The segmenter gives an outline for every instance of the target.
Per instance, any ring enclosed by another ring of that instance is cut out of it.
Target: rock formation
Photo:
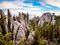
[[[19,15],[13,23],[14,28],[13,33],[13,38],[15,41],[15,45],[18,45],[21,39],[22,41],[22,39],[25,40],[26,36],[25,38],[26,31],[27,33],[27,29],[26,18],[26,14],[22,13],[20,14],[19,12]]]
[[[3,34],[5,35],[7,32],[7,28],[6,21],[6,17],[3,11],[1,9],[0,11],[0,26]]]
[[[44,22],[52,23],[54,26],[55,22],[55,17],[53,12],[52,16],[51,13],[47,12],[43,14],[40,18],[38,24],[39,25],[43,26]]]
[[[0,28],[2,29],[2,33],[5,34],[8,32],[12,32],[13,33],[12,37],[15,42],[14,45],[18,45],[20,41],[26,41],[30,43],[31,44],[34,38],[35,31],[31,31],[30,33],[29,28],[28,24],[30,23],[29,20],[29,14],[28,13],[26,14],[22,12],[21,14],[20,12],[18,16],[13,16],[13,18],[10,12],[10,10],[8,10],[7,18],[1,9],[0,12]],[[43,26],[44,22],[52,23],[54,26],[55,22],[55,14],[54,13],[52,14],[48,12],[44,13],[41,17],[34,17],[33,19],[36,24]],[[6,18],[6,19],[5,20],[5,18]]]

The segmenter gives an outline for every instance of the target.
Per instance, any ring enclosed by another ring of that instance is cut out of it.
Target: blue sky
[[[10,9],[12,13],[14,13],[15,15],[15,11],[17,16],[18,11],[19,12],[25,12],[26,13],[27,12],[31,14],[35,14],[39,16],[42,14],[40,13],[47,12],[55,12],[58,16],[60,13],[60,7],[59,3],[60,5],[60,0],[0,0],[0,9],[3,9],[6,13],[7,9]]]

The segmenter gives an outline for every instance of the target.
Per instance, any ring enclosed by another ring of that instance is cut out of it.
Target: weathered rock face
[[[25,30],[26,30],[24,26],[23,28],[23,24],[18,22],[19,21],[14,21],[14,27],[13,34],[13,38],[15,41],[15,45],[18,45],[20,40],[24,39],[22,40],[24,40],[25,36]]]
[[[0,9],[0,25],[1,29],[0,30],[2,30],[2,33],[5,34],[7,33],[8,29],[7,28],[6,17],[3,11]]]
[[[18,18],[16,18],[18,19],[13,22],[14,29],[13,32],[13,37],[15,41],[15,45],[18,45],[20,40],[25,40],[25,35],[27,31],[25,18],[25,15],[21,14],[20,14]]]
[[[12,35],[13,37],[14,42],[15,41],[14,45],[18,45],[20,41],[24,40],[23,41],[25,40],[29,42],[30,44],[32,40],[33,42],[33,38],[34,34],[32,32],[28,32],[29,28],[28,24],[29,22],[29,14],[19,13],[19,16],[12,18],[12,16],[10,12],[10,10],[8,10],[7,16],[5,20],[4,16],[5,16],[2,10],[0,10],[0,29],[2,29],[2,33],[7,34],[5,33],[12,32],[14,34]],[[29,34],[28,35],[28,36],[25,35]]]
[[[18,45],[21,40],[25,41],[23,40],[25,40],[31,44],[33,40],[35,32],[34,31],[28,32],[29,28],[27,22],[28,24],[27,17],[24,15],[26,14],[20,14],[18,18],[17,16],[17,19],[13,21],[13,28],[14,26],[13,35],[13,40],[15,41],[14,45]],[[29,36],[26,36],[27,35]]]
[[[35,31],[31,31],[33,32],[30,32],[27,40],[30,44],[32,43],[34,39]]]
[[[54,25],[56,21],[55,18],[56,20],[55,14],[53,12],[52,17],[51,23]]]
[[[45,22],[52,23],[54,26],[55,22],[55,16],[53,15],[50,14],[52,13],[47,12],[43,14],[40,18],[38,24],[39,25],[43,26],[44,21]]]

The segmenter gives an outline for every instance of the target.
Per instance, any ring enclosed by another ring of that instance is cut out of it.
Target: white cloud
[[[12,15],[18,15],[18,12],[24,12],[24,13],[28,12],[30,14],[30,18],[32,18],[34,15],[41,16],[43,12],[41,12],[42,10],[41,9],[45,7],[42,7],[34,7],[31,2],[30,4],[22,3],[25,1],[23,0],[17,0],[13,2],[4,2],[0,3],[0,9],[8,9],[6,8],[10,9]],[[46,0],[46,2],[44,3],[43,2],[39,2],[44,6],[46,5],[44,4],[47,3],[53,5],[55,5],[55,4],[56,3],[56,7],[57,6],[60,7],[57,3],[55,2],[51,0]],[[54,12],[58,15],[60,11],[59,12],[58,12]],[[7,14],[7,10],[5,10],[6,15]],[[46,7],[51,8],[50,6],[46,6]],[[60,4],[60,3],[59,2],[59,4]],[[44,10],[44,12],[45,12],[45,11]]]
[[[59,7],[60,9],[60,1],[58,0],[45,0],[45,3],[55,6]]]
[[[20,8],[20,6],[18,6],[10,2],[11,3],[7,2],[3,2],[1,3],[0,4],[0,8]]]
[[[17,1],[17,0],[13,2],[4,2],[0,3],[0,9],[9,9],[11,10],[11,13],[15,15],[16,14],[17,16],[18,12],[26,12],[24,13],[28,12],[31,13],[32,11],[35,15],[36,12],[34,11],[39,11],[41,9],[39,7],[35,7],[31,4],[29,4],[23,3],[23,0],[20,4],[20,0]],[[7,10],[5,10],[5,11],[6,11]]]

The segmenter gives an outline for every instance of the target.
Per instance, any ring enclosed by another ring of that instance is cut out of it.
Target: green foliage
[[[60,16],[56,16],[55,21],[56,19],[56,24],[59,25],[60,25]]]
[[[22,41],[24,40],[20,41],[18,45],[24,45],[24,41]]]
[[[45,22],[44,23],[42,27],[37,25],[37,23],[36,20],[35,20],[36,18],[34,18],[34,19],[30,20],[30,24],[29,27],[30,27],[29,31],[35,31],[34,41],[32,42],[32,45],[46,45],[48,43],[48,41],[53,41],[55,39],[57,40],[57,38],[59,38],[60,32],[58,30],[60,30],[60,16],[56,16],[56,24],[55,25],[53,25],[51,23]],[[0,45],[13,45],[14,44],[14,40],[11,40],[12,33],[14,32],[12,30],[10,26],[11,26],[11,23],[12,23],[12,16],[9,10],[8,10],[8,15],[7,16],[8,17],[7,20],[8,20],[8,27],[7,28],[8,28],[8,30],[10,32],[6,33],[6,27],[5,27],[6,26],[5,23],[6,23],[6,18],[5,15],[3,14],[3,12],[1,13],[1,18],[0,18]],[[24,39],[20,40],[20,42],[19,45],[24,45],[26,42],[24,41]],[[29,19],[28,18],[29,18],[29,14],[27,13],[27,23]],[[17,33],[16,33],[16,37],[17,37],[18,31],[17,31]],[[15,17],[13,17],[13,19],[15,20]],[[13,32],[11,33],[11,31]],[[28,45],[30,45],[29,43]],[[17,29],[17,30],[19,30]],[[28,42],[27,42],[28,43]]]
[[[31,25],[32,29],[36,30],[35,31],[35,35],[33,44],[36,45],[36,44],[39,45],[46,45],[49,40],[52,41],[55,39],[57,40],[58,37],[59,39],[58,34],[58,29],[59,25],[57,24],[53,25],[50,23],[45,22],[43,26],[42,27],[37,25],[34,21],[31,21]],[[42,38],[43,38],[43,39],[42,40]]]
[[[48,43],[47,40],[43,39],[40,39],[39,41],[38,39],[39,45],[46,45]]]
[[[12,34],[11,32],[8,33],[4,35],[0,32],[0,45],[13,45],[14,41],[10,39],[10,38]]]

